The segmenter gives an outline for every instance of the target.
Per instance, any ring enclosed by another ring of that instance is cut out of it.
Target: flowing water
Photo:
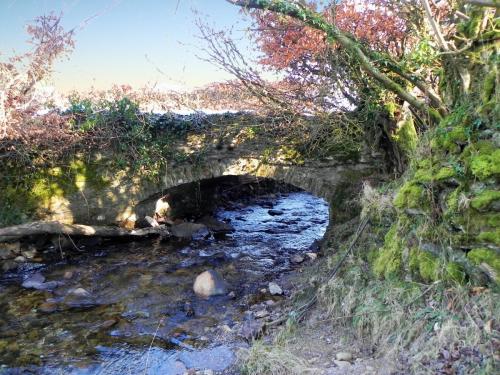
[[[21,270],[4,276],[0,283],[0,374],[182,374],[189,368],[222,371],[234,362],[236,348],[247,345],[236,329],[246,320],[252,318],[248,308],[257,302],[277,300],[284,297],[270,295],[261,289],[295,266],[290,262],[291,256],[308,251],[312,243],[323,236],[328,223],[328,206],[324,201],[304,192],[254,197],[244,204],[236,202],[216,212],[217,219],[231,223],[236,232],[219,239],[210,238],[184,243],[172,241],[146,240],[138,242],[96,245],[69,259],[48,265],[28,264]],[[223,275],[232,294],[204,299],[195,296],[192,287],[195,276],[208,269],[214,269]]]

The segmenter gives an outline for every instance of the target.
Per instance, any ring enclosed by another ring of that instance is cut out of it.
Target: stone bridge
[[[98,170],[99,174],[106,177],[107,184],[96,186],[84,181],[76,181],[78,188],[69,194],[51,196],[41,207],[38,215],[45,220],[56,220],[67,223],[76,223],[96,225],[119,224],[131,224],[147,215],[152,216],[156,210],[164,209],[160,198],[168,194],[171,189],[182,190],[183,185],[199,181],[227,176],[245,176],[242,180],[247,182],[253,179],[266,178],[290,184],[323,198],[331,205],[331,218],[348,212],[350,208],[344,207],[347,200],[354,197],[359,193],[362,180],[382,168],[383,163],[379,158],[371,156],[366,151],[359,161],[341,162],[331,158],[320,160],[303,160],[299,163],[286,162],[281,156],[278,149],[269,154],[269,143],[264,139],[256,139],[240,144],[235,143],[233,139],[223,147],[215,142],[204,142],[202,157],[196,158],[197,162],[167,162],[167,167],[159,173],[160,178],[151,179],[138,176],[124,170],[117,172],[106,171],[105,162]],[[175,146],[185,153],[199,152],[199,144],[187,142],[186,138],[182,143]],[[279,140],[275,141],[275,145],[279,145]]]

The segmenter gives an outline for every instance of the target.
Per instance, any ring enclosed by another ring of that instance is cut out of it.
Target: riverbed
[[[271,295],[268,282],[279,282],[280,276],[314,260],[315,242],[323,237],[328,224],[328,206],[326,202],[305,192],[262,194],[243,201],[230,202],[215,212],[216,219],[232,224],[235,232],[221,237],[205,236],[189,242],[152,239],[126,243],[106,243],[90,246],[71,258],[47,264],[25,264],[21,270],[4,275],[0,282],[0,374],[36,373],[45,374],[182,374],[188,369],[223,371],[235,362],[237,349],[248,346],[252,325],[274,318],[271,306],[281,303],[291,292]],[[223,276],[229,286],[227,295],[208,298],[197,297],[192,290],[195,276],[208,269],[216,270]]]

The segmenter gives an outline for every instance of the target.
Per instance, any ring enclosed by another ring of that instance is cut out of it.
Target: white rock
[[[227,333],[231,333],[233,330],[227,325],[225,324],[220,327],[223,332]]]
[[[347,361],[335,360],[333,361],[336,366],[340,368],[350,367],[349,366],[351,365],[350,362]]]
[[[299,264],[303,262],[304,261],[304,257],[301,255],[297,254],[291,257],[291,262],[297,264]]]
[[[311,261],[313,261],[317,259],[317,253],[310,252],[306,253],[306,254]]]
[[[89,292],[83,288],[77,288],[73,290],[72,289],[71,294],[80,297],[87,297],[91,295],[90,292]]]
[[[268,311],[264,310],[260,310],[256,312],[254,316],[258,319],[263,318],[269,315]]]
[[[268,286],[270,294],[273,295],[279,295],[283,294],[283,290],[282,289],[278,284],[274,282],[270,282]]]
[[[208,297],[218,295],[222,295],[227,294],[227,283],[219,273],[214,270],[208,270],[198,275],[194,283],[193,288],[194,292],[199,296],[204,297]]]
[[[37,254],[37,250],[35,249],[28,249],[30,250],[26,250],[22,251],[22,256],[23,256],[28,259],[34,259]]]
[[[336,359],[340,361],[351,361],[353,358],[352,354],[349,352],[340,352],[336,354]]]

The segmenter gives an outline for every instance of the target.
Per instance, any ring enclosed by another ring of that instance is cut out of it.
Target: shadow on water
[[[236,201],[215,212],[219,220],[231,223],[235,232],[220,239],[206,238],[188,243],[162,242],[158,240],[100,245],[67,261],[36,268],[27,267],[5,278],[0,285],[0,374],[36,373],[101,374],[182,374],[189,368],[222,371],[234,362],[236,349],[248,345],[237,329],[243,322],[252,318],[248,311],[256,301],[270,301],[284,298],[261,291],[281,274],[294,268],[291,257],[309,250],[314,241],[322,238],[328,224],[328,207],[325,201],[304,192],[257,195],[244,204]],[[214,269],[223,275],[230,286],[228,295],[203,299],[195,296],[192,287],[195,276],[208,269]],[[42,288],[36,283],[37,277],[43,278]],[[37,288],[26,288],[33,279]]]

